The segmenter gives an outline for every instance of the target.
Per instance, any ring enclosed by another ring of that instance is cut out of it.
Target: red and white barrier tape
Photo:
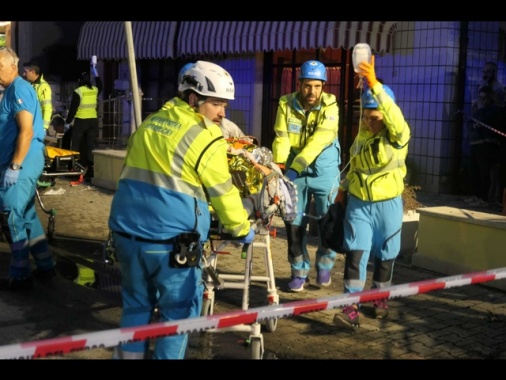
[[[379,299],[386,299],[409,296],[454,287],[481,283],[506,278],[506,268],[490,270],[421,281],[378,289],[373,289],[357,293],[342,294],[337,296],[318,298],[256,308],[170,322],[157,323],[129,328],[116,329],[70,336],[9,345],[0,347],[0,359],[33,359],[54,356],[59,356],[77,351],[109,347],[113,347],[121,343],[160,338],[166,336],[224,328],[242,324],[250,324],[269,319],[276,319],[303,314],[308,312],[328,310],[352,304],[369,302]]]
[[[474,118],[469,116],[462,111],[460,110],[456,112],[461,112],[466,120],[470,120],[481,126],[482,126],[504,137],[506,137],[506,134],[484,123]]]

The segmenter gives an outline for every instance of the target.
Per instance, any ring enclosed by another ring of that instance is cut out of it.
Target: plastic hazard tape
[[[506,137],[506,134],[484,123],[474,118],[469,116],[462,111],[460,110],[456,111],[462,113],[465,119],[470,120],[481,126],[482,126],[504,137]]]
[[[506,267],[492,270],[471,273],[398,285],[379,289],[373,289],[357,293],[342,294],[337,296],[297,301],[283,304],[230,312],[201,317],[169,322],[165,322],[127,328],[108,330],[65,337],[8,345],[0,347],[0,359],[34,359],[53,356],[59,356],[78,351],[109,347],[133,341],[141,341],[175,335],[224,328],[242,324],[250,324],[267,320],[299,315],[310,312],[334,309],[348,304],[369,302],[379,299],[387,299],[408,296],[425,293],[432,291],[502,279],[506,277]]]

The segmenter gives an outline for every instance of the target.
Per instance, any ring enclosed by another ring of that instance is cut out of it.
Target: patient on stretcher
[[[252,219],[262,219],[264,225],[270,224],[273,215],[278,212],[284,220],[293,220],[296,215],[297,194],[295,185],[284,176],[280,168],[272,160],[272,152],[267,148],[251,143],[251,139],[246,140],[239,138],[231,138],[227,140],[230,146],[228,153],[229,159],[229,169],[232,175],[234,185],[239,189],[244,207]]]
[[[48,134],[45,138],[46,146],[52,146],[68,150],[70,150],[71,134],[71,129],[65,130],[65,121],[63,117],[59,114],[54,114],[51,119],[50,126],[48,129]]]

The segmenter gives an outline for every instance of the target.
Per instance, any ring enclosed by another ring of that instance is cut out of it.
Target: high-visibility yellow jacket
[[[247,213],[242,204],[238,189],[233,185],[228,166],[227,153],[228,145],[218,126],[208,119],[197,113],[184,101],[175,98],[168,109],[161,109],[147,117],[129,139],[126,156],[112,203],[109,224],[110,230],[122,232],[135,236],[153,240],[169,239],[181,233],[196,230],[201,234],[202,239],[206,240],[209,231],[211,218],[209,203],[222,223],[225,230],[235,236],[246,236],[251,228]]]
[[[332,94],[322,93],[319,105],[306,112],[299,101],[299,91],[280,97],[274,129],[276,134],[273,144],[273,162],[289,165],[285,169],[292,169],[302,175],[306,174],[315,175],[312,165],[318,164],[323,168],[334,167],[333,174],[340,164],[338,136],[338,107],[336,97]],[[333,154],[327,154],[321,158],[323,162],[315,162],[321,153],[332,144],[336,144],[336,149]]]
[[[32,84],[37,94],[38,99],[40,103],[44,125],[45,130],[49,128],[53,111],[52,102],[52,91],[50,86],[48,82],[44,79],[42,73]]]
[[[390,97],[385,92],[381,83],[377,83],[372,89],[373,95],[379,105],[378,109],[383,115],[386,127],[380,132],[375,135],[360,121],[359,131],[350,149],[350,168],[341,187],[360,199],[367,201],[381,201],[391,199],[402,194],[404,187],[404,180],[407,171],[405,160],[407,156],[410,137],[410,129],[400,109]]]
[[[96,86],[92,86],[92,88],[85,86],[81,86],[74,90],[80,98],[80,103],[76,113],[74,117],[81,119],[86,119],[97,118],[97,106],[99,91]]]

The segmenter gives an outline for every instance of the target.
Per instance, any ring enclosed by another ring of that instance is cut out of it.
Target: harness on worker
[[[234,185],[239,189],[244,207],[250,215],[257,219],[261,219],[264,224],[269,224],[274,214],[279,213],[283,220],[290,222],[294,220],[297,215],[297,194],[296,185],[285,177],[279,167],[272,160],[272,152],[264,147],[260,147],[249,138],[231,138],[227,139],[229,146],[228,156],[229,162],[229,168]]]

